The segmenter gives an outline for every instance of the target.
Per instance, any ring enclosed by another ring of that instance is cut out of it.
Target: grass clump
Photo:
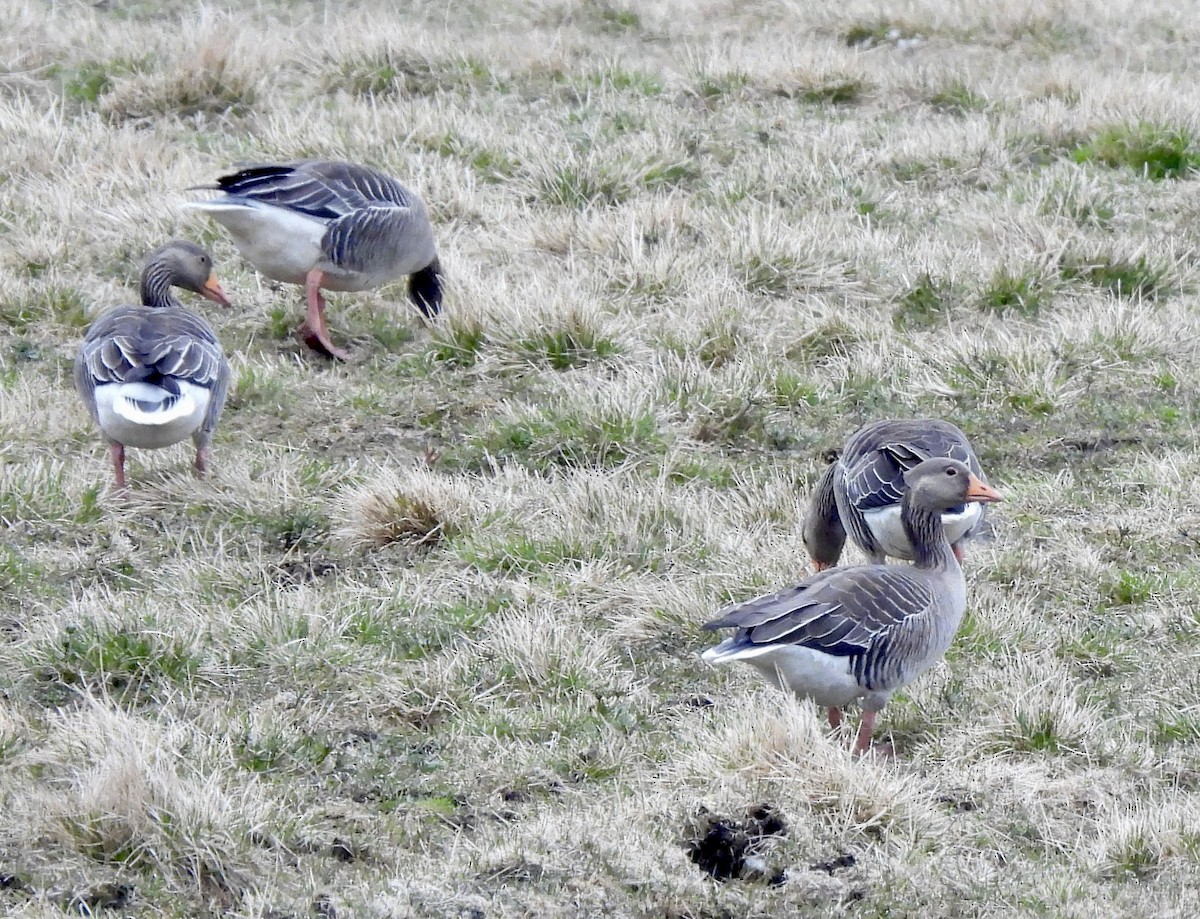
[[[512,460],[535,469],[546,470],[556,467],[585,468],[609,468],[660,452],[664,443],[656,415],[646,406],[576,405],[546,406],[509,412],[508,417],[496,419],[488,429],[474,436],[470,444],[483,454],[501,460]]]
[[[898,328],[916,328],[932,326],[940,323],[948,317],[953,305],[952,288],[947,282],[935,278],[926,271],[906,290],[898,297],[893,312],[893,324]]]
[[[626,178],[606,163],[589,160],[582,162],[555,163],[547,172],[538,174],[534,180],[535,197],[548,205],[577,210],[582,210],[594,207],[610,207],[620,203],[628,197],[631,189]]]
[[[563,316],[554,318],[543,327],[513,340],[510,345],[520,360],[536,366],[543,366],[558,371],[580,368],[613,357],[619,350],[616,342],[602,333],[594,319],[575,310]]]
[[[1052,291],[1041,272],[1032,268],[1017,272],[1001,266],[994,274],[980,293],[979,306],[982,310],[1002,315],[1013,313],[1029,318],[1035,317],[1051,303]]]
[[[499,89],[499,82],[482,62],[470,57],[437,59],[386,47],[367,54],[336,61],[325,77],[325,88],[330,91],[344,90],[352,95],[365,97],[430,96],[439,92],[482,87],[495,83]]]
[[[929,94],[927,102],[936,110],[947,114],[964,115],[969,113],[986,111],[990,106],[989,99],[971,89],[963,80],[954,80]]]
[[[773,87],[774,95],[797,100],[806,104],[835,106],[856,104],[862,100],[869,88],[869,83],[858,75],[837,71],[823,72],[798,72],[791,74]]]
[[[695,77],[692,90],[699,98],[710,102],[739,94],[749,86],[751,82],[749,74],[740,70],[728,70],[724,71],[702,72]]]
[[[58,683],[68,687],[82,687],[93,691],[102,690],[122,701],[141,700],[156,689],[165,691],[189,688],[200,668],[202,661],[181,642],[162,633],[150,622],[136,628],[122,627],[112,628],[97,621],[66,628],[53,651],[48,656],[48,668]]]
[[[428,354],[432,360],[452,367],[465,368],[474,366],[479,359],[482,350],[488,340],[483,324],[476,318],[456,315],[451,317],[436,328],[431,335]]]
[[[1143,253],[1135,256],[1118,256],[1110,254],[1098,254],[1089,256],[1078,253],[1067,253],[1060,258],[1059,269],[1064,281],[1081,280],[1095,287],[1108,291],[1115,296],[1128,299],[1154,299],[1172,290],[1174,286],[1171,282],[1169,266]]]
[[[420,140],[423,146],[441,155],[451,157],[467,164],[483,180],[490,183],[502,182],[517,174],[521,163],[509,152],[468,140],[453,131],[447,131]]]
[[[227,43],[217,42],[206,46],[171,70],[150,70],[117,80],[100,100],[100,108],[109,118],[119,122],[165,115],[184,118],[201,115],[248,115],[258,98],[258,85],[254,74],[244,66],[237,51]]]
[[[84,106],[93,106],[106,94],[112,90],[116,82],[129,75],[146,71],[152,66],[152,61],[145,59],[116,58],[108,60],[96,60],[86,61],[72,70],[60,70],[58,74],[63,95],[66,99]]]
[[[867,49],[884,44],[894,44],[904,40],[910,40],[918,37],[916,30],[902,23],[881,19],[852,24],[843,31],[840,36],[845,45],[852,48]]]
[[[1095,162],[1111,168],[1129,168],[1151,180],[1184,178],[1197,170],[1200,165],[1200,151],[1191,130],[1181,127],[1165,127],[1143,122],[1134,124],[1112,125],[1101,130],[1095,136],[1076,147],[1070,157],[1077,163]]]
[[[462,533],[465,523],[465,506],[457,485],[454,481],[421,469],[414,469],[406,474],[388,470],[347,491],[339,500],[337,537],[354,548],[374,549],[396,544],[414,547],[433,547]]]

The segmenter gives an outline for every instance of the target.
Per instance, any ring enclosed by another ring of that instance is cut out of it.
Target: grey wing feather
[[[953,424],[936,419],[882,421],[864,427],[852,437],[842,458],[846,497],[854,507],[863,512],[900,503],[905,489],[903,474],[930,457],[944,456],[963,461],[979,478],[984,479],[979,462],[964,433]]]
[[[432,229],[424,209],[418,205],[411,207],[366,207],[331,222],[322,240],[322,250],[331,263],[347,271],[368,272],[393,264],[399,260],[412,261],[415,268],[424,267],[436,257]]]
[[[705,625],[705,629],[736,628],[738,640],[748,645],[793,643],[843,657],[864,653],[881,634],[888,632],[910,618],[933,609],[936,602],[931,588],[915,570],[907,567],[874,565],[825,571],[795,587],[723,609],[717,619]]]
[[[289,208],[325,220],[335,220],[362,208],[375,205],[410,207],[419,202],[417,196],[393,178],[370,168],[349,163],[330,161],[304,161],[299,163],[252,165],[218,179],[218,187],[228,194]]]
[[[101,383],[138,381],[154,374],[186,380],[201,386],[212,387],[227,366],[221,347],[211,326],[198,316],[184,309],[164,308],[119,307],[104,314],[91,325],[77,355],[75,369],[77,387],[86,398]]]

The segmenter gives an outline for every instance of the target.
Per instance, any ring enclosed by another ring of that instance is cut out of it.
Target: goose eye
[[[952,467],[947,467],[945,471],[948,476],[953,476],[957,475],[956,469]]]

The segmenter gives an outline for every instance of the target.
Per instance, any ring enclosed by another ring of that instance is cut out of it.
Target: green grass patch
[[[121,701],[132,702],[148,701],[156,693],[190,689],[201,666],[201,658],[178,640],[158,630],[152,620],[135,627],[112,627],[96,622],[66,627],[54,648],[44,650],[38,655],[57,683],[67,687],[102,689]]]
[[[954,304],[952,286],[947,282],[935,278],[927,272],[919,276],[912,286],[899,295],[893,310],[893,323],[896,328],[920,328],[940,324],[948,318]]]
[[[478,319],[456,315],[439,324],[431,334],[427,353],[432,360],[455,368],[468,368],[476,364],[484,347],[489,340],[483,325]]]
[[[1128,168],[1151,180],[1185,178],[1200,167],[1200,150],[1190,129],[1183,127],[1168,127],[1139,122],[1133,124],[1111,125],[1100,130],[1091,139],[1081,143],[1070,156],[1077,163],[1096,163],[1112,168]]]
[[[733,96],[742,92],[750,85],[750,77],[746,72],[739,70],[704,72],[697,75],[692,86],[693,92],[702,99],[709,101],[714,101]]]
[[[779,82],[773,89],[775,95],[796,100],[809,105],[832,106],[839,106],[856,104],[862,101],[870,87],[867,81],[859,76],[836,72],[809,73],[801,72],[793,74]]]
[[[1062,278],[1067,281],[1081,281],[1107,291],[1118,297],[1132,299],[1154,299],[1174,290],[1175,286],[1171,280],[1171,271],[1168,265],[1145,254],[1127,257],[1105,254],[1085,255],[1078,253],[1067,253],[1060,258],[1059,267]]]
[[[520,358],[536,366],[544,366],[557,371],[563,371],[586,366],[597,361],[603,361],[617,354],[619,349],[615,341],[602,334],[594,321],[575,311],[558,318],[559,325],[541,329],[527,336],[516,339],[510,344]]]
[[[854,23],[841,32],[840,37],[845,45],[854,48],[866,49],[884,44],[894,44],[903,40],[911,40],[917,36],[918,32],[915,28],[904,23],[880,18]]]
[[[483,61],[472,57],[433,58],[388,48],[334,62],[324,78],[327,91],[344,91],[353,95],[366,97],[431,96],[440,92],[492,88],[504,92],[504,81],[496,76]]]
[[[549,205],[578,210],[583,210],[592,207],[610,207],[627,199],[631,189],[627,179],[609,166],[595,161],[560,163],[553,165],[548,172],[535,176],[534,185],[537,199]]]
[[[490,183],[505,181],[518,173],[522,165],[511,152],[491,147],[465,139],[452,130],[445,133],[419,140],[425,147],[441,155],[456,159],[468,165],[483,180]]]
[[[962,116],[970,113],[987,111],[990,107],[990,102],[986,97],[976,92],[962,80],[953,80],[930,93],[927,99],[928,104],[939,112]]]
[[[1014,313],[1026,318],[1036,317],[1052,303],[1052,289],[1040,270],[1032,268],[1017,271],[1002,266],[996,270],[984,288],[980,291],[978,303],[980,309],[1000,315]]]
[[[112,89],[116,80],[134,73],[145,72],[155,63],[149,58],[132,59],[128,58],[115,58],[107,60],[94,60],[86,61],[71,69],[58,69],[57,74],[63,96],[68,100],[86,106],[91,106]]]
[[[493,422],[491,427],[471,438],[470,447],[486,456],[517,462],[535,469],[546,470],[558,466],[576,468],[610,468],[631,460],[642,458],[661,452],[664,442],[656,417],[649,409],[616,407],[574,410],[570,406],[533,408],[521,417]]]

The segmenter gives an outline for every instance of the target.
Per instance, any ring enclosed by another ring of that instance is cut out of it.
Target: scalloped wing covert
[[[792,643],[838,656],[852,656],[866,653],[877,639],[912,618],[934,613],[936,605],[935,595],[927,579],[912,568],[900,566],[870,565],[827,570],[796,586],[722,609],[716,619],[704,625],[704,629],[736,628],[739,642],[748,645]]]

